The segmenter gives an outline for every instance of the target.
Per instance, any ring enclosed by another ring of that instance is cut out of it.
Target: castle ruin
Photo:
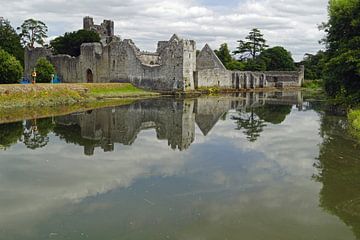
[[[38,58],[45,57],[55,66],[58,75],[64,83],[84,83],[129,82],[141,88],[165,91],[188,91],[203,87],[214,87],[230,89],[250,89],[272,87],[282,88],[287,87],[300,87],[304,79],[304,71],[303,67],[299,71],[277,72],[256,72],[228,71],[207,43],[197,56],[195,41],[183,39],[174,34],[169,41],[159,41],[156,52],[146,52],[139,50],[131,39],[122,39],[114,35],[114,22],[110,20],[105,20],[99,25],[95,25],[92,17],[84,17],[82,27],[86,30],[96,31],[101,37],[101,43],[82,43],[80,56],[74,57],[67,55],[54,55],[51,49],[45,48],[25,49],[25,76],[29,78]]]

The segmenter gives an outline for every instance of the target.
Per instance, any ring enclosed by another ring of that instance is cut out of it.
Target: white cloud
[[[97,22],[107,19],[115,20],[116,33],[125,38],[132,38],[143,50],[154,50],[156,45],[157,41],[168,39],[173,33],[177,33],[184,37],[196,40],[200,49],[207,41],[214,49],[224,42],[228,42],[231,48],[236,48],[236,40],[243,39],[251,28],[256,27],[260,28],[263,32],[270,45],[283,45],[292,52],[296,60],[302,59],[303,55],[308,52],[313,53],[321,48],[317,41],[322,38],[322,33],[318,31],[317,25],[326,20],[327,0],[305,0],[301,1],[291,0],[260,0],[228,1],[215,4],[210,0],[188,0],[184,1],[176,0],[171,1],[159,0],[137,0],[125,1],[105,0],[101,1],[89,0],[72,1],[64,0],[0,0],[1,10],[0,14],[7,18],[17,27],[24,19],[32,17],[42,20],[49,26],[49,35],[55,36],[81,28],[83,16],[88,15],[94,16]]]

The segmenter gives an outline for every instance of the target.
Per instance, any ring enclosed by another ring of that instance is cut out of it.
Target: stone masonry
[[[215,87],[231,89],[249,89],[271,87],[299,87],[304,79],[303,68],[298,71],[290,72],[234,72],[227,70],[207,43],[196,57],[196,41],[179,38],[175,33],[168,41],[159,41],[156,52],[146,52],[139,50],[131,39],[122,40],[114,34],[114,22],[110,20],[105,20],[99,25],[95,25],[92,17],[84,17],[82,27],[86,30],[96,31],[102,38],[101,43],[84,43],[81,47],[81,54],[77,57],[66,55],[53,55],[51,49],[44,48],[26,49],[25,54],[25,77],[29,78],[37,60],[41,57],[46,57],[55,67],[58,75],[63,82],[71,83],[96,82],[100,83],[111,82],[129,82],[135,85],[146,89],[168,91],[187,91],[202,87]]]

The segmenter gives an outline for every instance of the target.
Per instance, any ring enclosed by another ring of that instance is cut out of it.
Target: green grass
[[[358,131],[360,131],[360,109],[356,109],[358,110],[350,110],[348,114],[348,119],[350,123],[351,127]]]
[[[310,81],[305,81],[302,86],[303,88],[313,90],[321,90],[323,85],[323,84],[322,80],[312,80]]]
[[[114,98],[141,97],[158,95],[157,94],[140,89],[128,83],[109,83],[107,84],[46,84],[24,85],[0,85],[0,108],[32,107],[45,106],[68,105],[76,103],[81,103],[94,101],[98,101],[99,99]]]
[[[360,140],[360,109],[355,109],[357,110],[350,110],[347,115],[350,127],[350,133],[358,139]]]

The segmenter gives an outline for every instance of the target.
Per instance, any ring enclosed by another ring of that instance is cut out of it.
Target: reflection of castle
[[[273,103],[277,104],[281,103],[289,105],[297,104],[301,102],[301,94],[293,92],[289,94],[263,93],[243,93],[241,97],[207,97],[196,99],[185,99],[177,100],[161,99],[140,101],[131,105],[95,110],[82,113],[59,117],[55,120],[58,126],[78,126],[80,130],[81,138],[92,141],[88,144],[83,143],[85,150],[85,154],[92,155],[95,147],[100,147],[106,151],[112,151],[114,148],[114,143],[120,143],[126,145],[131,145],[135,140],[139,132],[143,130],[152,128],[156,130],[157,138],[161,140],[168,140],[168,144],[173,149],[186,150],[194,140],[195,136],[195,122],[205,136],[208,134],[222,116],[231,109],[237,109],[239,110],[251,107],[257,107]]]

